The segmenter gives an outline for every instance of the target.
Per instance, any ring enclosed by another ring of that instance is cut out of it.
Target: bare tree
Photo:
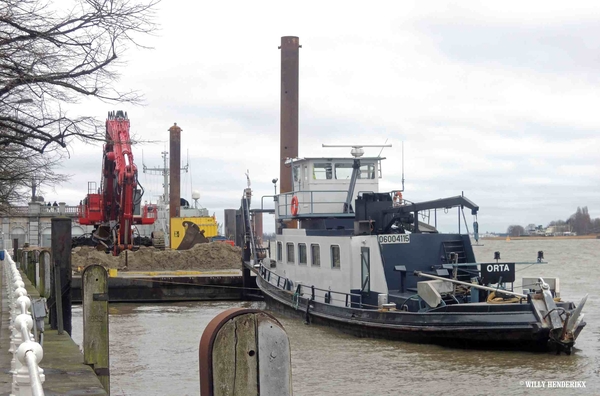
[[[24,186],[30,186],[32,176],[46,184],[53,184],[65,178],[52,171],[72,140],[101,141],[105,140],[104,123],[92,115],[73,115],[67,111],[68,105],[79,102],[85,98],[96,98],[109,103],[138,103],[142,97],[135,91],[118,91],[113,85],[119,76],[117,70],[123,63],[120,58],[128,47],[141,46],[138,39],[149,34],[155,29],[154,10],[158,0],[71,0],[69,10],[60,10],[51,0],[0,0],[0,207],[24,197]]]
[[[61,157],[55,153],[47,153],[44,155],[40,155],[27,148],[16,146],[5,148],[0,156],[0,215],[5,215],[10,214],[10,203],[26,200],[25,199],[30,188],[37,187],[43,184],[48,185],[56,185],[64,181],[67,176],[55,172],[54,168],[60,162]]]
[[[525,235],[525,230],[522,226],[518,225],[510,225],[507,229],[507,234],[510,236],[516,237],[520,236]]]
[[[579,235],[588,235],[592,226],[592,221],[589,214],[587,206],[582,207],[577,207],[576,213],[570,216],[568,222],[571,226],[573,231]]]
[[[65,109],[65,104],[79,102],[82,98],[93,97],[110,102],[140,102],[140,96],[134,91],[121,92],[114,88],[114,82],[118,77],[117,68],[123,64],[118,59],[129,46],[139,46],[138,38],[155,30],[153,11],[158,0],[148,0],[141,2],[134,0],[73,0],[71,8],[65,11],[58,10],[52,2],[47,0],[0,0],[0,146],[17,145],[42,153],[54,145],[64,149],[72,138],[103,140],[104,136],[100,122],[93,116],[72,116]]]
[[[592,227],[591,232],[596,234],[600,234],[600,218],[595,218],[592,223]]]

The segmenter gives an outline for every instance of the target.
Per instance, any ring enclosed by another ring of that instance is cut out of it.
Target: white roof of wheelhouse
[[[352,161],[357,158],[351,157],[306,157],[302,158],[295,158],[291,159],[291,158],[286,159],[285,163],[288,164],[299,162],[308,161],[338,161],[343,160]],[[386,157],[360,157],[361,162],[364,161],[370,162],[375,161],[386,159]]]

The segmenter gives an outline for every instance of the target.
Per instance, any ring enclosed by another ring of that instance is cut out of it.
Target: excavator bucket
[[[166,249],[165,248],[165,233],[162,231],[153,231],[151,234],[151,244],[154,248],[162,250]]]
[[[110,237],[111,236],[110,231],[110,227],[102,225],[101,225],[94,231],[92,235],[95,239],[103,241],[107,241]]]
[[[200,243],[208,243],[209,241],[204,235],[204,230],[200,230],[197,224],[189,221],[184,221],[183,225],[185,229],[185,233],[183,238],[180,244],[176,250],[187,250]]]

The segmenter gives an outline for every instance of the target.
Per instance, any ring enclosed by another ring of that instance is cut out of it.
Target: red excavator
[[[156,218],[156,206],[148,205],[144,207],[141,215],[139,215],[143,190],[138,181],[137,167],[134,163],[129,132],[130,122],[125,112],[121,111],[109,112],[106,122],[106,141],[103,152],[103,165],[101,187],[96,190],[96,182],[88,183],[88,195],[81,203],[79,207],[79,223],[83,225],[93,225],[95,229],[91,236],[92,244],[117,256],[122,250],[135,250],[140,244],[134,239],[133,226],[137,224],[153,224]]]

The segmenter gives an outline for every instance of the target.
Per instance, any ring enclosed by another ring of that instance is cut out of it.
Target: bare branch
[[[86,98],[93,97],[109,103],[141,103],[142,97],[136,91],[117,91],[114,86],[119,77],[118,69],[124,64],[120,57],[129,46],[145,48],[138,40],[153,33],[157,27],[154,21],[157,0],[73,0],[70,9],[58,9],[56,4],[50,0],[0,0],[0,207],[21,197],[25,187],[30,185],[31,174],[40,174],[53,183],[60,181],[62,177],[51,170],[68,150],[68,145],[75,139],[86,142],[105,141],[104,120],[95,117],[103,115],[74,115],[65,111],[65,104],[75,104]]]
[[[118,61],[120,53],[128,46],[142,46],[136,39],[152,33],[156,28],[154,21],[154,10],[158,0],[74,0],[71,10],[57,10],[49,0],[0,0],[0,128],[4,130],[0,144],[5,143],[12,138],[12,143],[34,148],[42,152],[52,145],[64,147],[68,144],[67,137],[74,136],[84,139],[98,139],[96,123],[89,123],[87,117],[71,117],[60,110],[60,103],[78,103],[83,97],[94,97],[110,103],[140,103],[142,98],[137,92],[117,92],[113,87],[119,76],[118,69],[123,63]],[[59,125],[70,125],[68,132]]]

